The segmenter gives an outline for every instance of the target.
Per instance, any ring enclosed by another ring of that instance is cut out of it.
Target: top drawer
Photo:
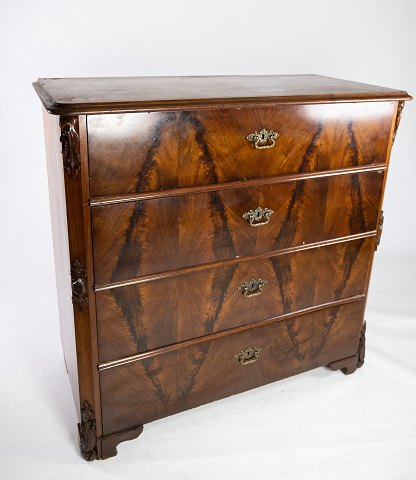
[[[166,112],[88,115],[88,140],[90,171],[90,189],[92,197],[155,191],[174,188],[195,186],[305,172],[320,171],[385,163],[394,106],[394,102],[366,102],[338,104],[294,105]],[[251,142],[247,137],[256,132],[260,133],[262,129],[278,134],[277,138],[256,143],[254,138]]]

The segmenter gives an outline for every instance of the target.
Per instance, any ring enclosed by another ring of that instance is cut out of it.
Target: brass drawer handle
[[[237,354],[233,357],[238,360],[241,365],[245,365],[253,363],[257,361],[259,356],[260,351],[261,353],[261,348],[257,347],[251,347],[253,348],[248,348],[244,350],[242,350]]]
[[[270,218],[274,211],[268,208],[257,207],[255,210],[251,210],[243,214],[242,217],[247,220],[251,226],[255,227],[265,225],[269,222]]]
[[[256,279],[251,279],[238,287],[238,289],[242,294],[243,296],[247,298],[251,297],[256,296],[262,293],[262,289],[267,283],[267,281],[261,279],[255,280]]]
[[[277,137],[280,135],[272,130],[268,131],[264,128],[259,132],[255,131],[255,132],[250,134],[246,137],[249,141],[253,143],[256,149],[263,149],[270,148],[274,147]]]

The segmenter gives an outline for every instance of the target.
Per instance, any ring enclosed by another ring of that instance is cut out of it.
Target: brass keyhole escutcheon
[[[257,279],[252,279],[248,281],[247,281],[238,287],[238,289],[242,294],[245,298],[256,296],[262,293],[262,289],[267,283],[267,281],[261,279],[255,280]]]
[[[262,348],[258,347],[251,347],[244,350],[242,350],[233,357],[238,360],[241,365],[245,365],[253,363],[257,361]]]
[[[250,226],[256,227],[268,224],[271,216],[274,212],[272,209],[258,207],[254,210],[250,210],[242,215],[243,218],[249,222]]]
[[[274,147],[277,138],[278,138],[279,134],[272,130],[268,131],[264,128],[259,132],[255,131],[255,132],[250,134],[246,137],[249,141],[253,143],[256,149],[266,149]]]

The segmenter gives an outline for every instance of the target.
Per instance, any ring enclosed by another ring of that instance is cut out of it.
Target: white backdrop
[[[0,478],[62,478],[160,478],[163,474],[171,478],[237,478],[244,474],[264,478],[330,478],[333,471],[340,478],[363,478],[371,471],[376,479],[416,478],[416,416],[410,399],[415,399],[414,355],[415,323],[415,270],[414,241],[416,237],[415,193],[416,163],[414,158],[415,142],[416,102],[407,103],[393,150],[384,206],[385,224],[381,247],[377,255],[367,316],[374,339],[364,369],[349,378],[319,370],[147,426],[141,439],[122,445],[119,457],[107,462],[84,465],[75,452],[75,418],[60,351],[41,108],[31,84],[38,77],[315,73],[402,89],[416,95],[415,28],[416,2],[409,0],[382,0],[246,1],[113,1],[101,0],[41,1],[4,0],[0,7],[1,102],[0,115],[1,155],[1,193],[0,280],[1,319]],[[341,412],[331,410],[326,401],[343,408]],[[389,375],[387,359],[394,355]]]

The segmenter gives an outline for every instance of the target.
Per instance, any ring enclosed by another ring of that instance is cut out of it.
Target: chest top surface
[[[131,111],[157,109],[176,109],[186,107],[235,105],[294,103],[319,103],[382,100],[411,100],[408,92],[383,87],[317,75],[265,75],[263,76],[245,76],[131,77],[71,78],[40,78],[33,85],[48,112],[58,115],[100,113],[115,111]]]

